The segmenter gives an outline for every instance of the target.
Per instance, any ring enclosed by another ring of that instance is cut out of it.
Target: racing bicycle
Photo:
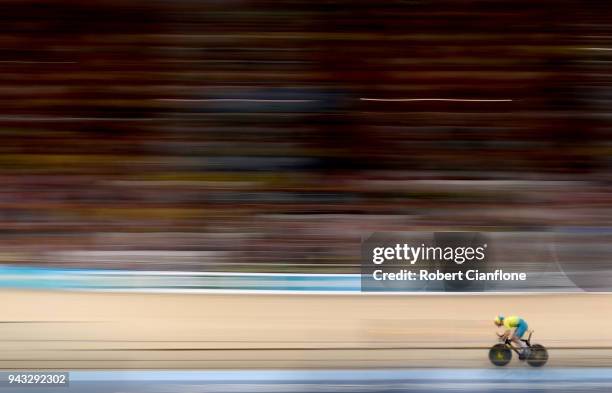
[[[505,366],[512,360],[512,351],[519,355],[519,359],[524,360],[532,367],[542,367],[548,360],[548,353],[546,348],[539,344],[531,344],[531,338],[534,331],[530,331],[528,337],[520,340],[527,345],[528,353],[525,359],[521,359],[521,349],[516,347],[512,341],[508,338],[500,339],[501,342],[491,347],[489,351],[489,360],[496,366]]]

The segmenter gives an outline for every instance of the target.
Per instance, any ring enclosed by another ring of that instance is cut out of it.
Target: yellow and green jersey
[[[509,316],[505,318],[504,317],[503,324],[506,329],[510,329],[518,327],[521,323],[525,324],[525,321],[521,318],[517,316]]]

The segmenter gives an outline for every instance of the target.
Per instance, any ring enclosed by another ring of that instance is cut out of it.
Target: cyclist
[[[494,321],[495,325],[499,327],[504,326],[505,330],[504,334],[498,334],[499,338],[505,340],[507,337],[521,349],[521,353],[519,355],[519,359],[524,360],[528,355],[529,349],[525,342],[521,341],[521,337],[524,335],[528,328],[528,324],[523,318],[516,316],[511,316],[505,317],[502,315],[498,315]]]

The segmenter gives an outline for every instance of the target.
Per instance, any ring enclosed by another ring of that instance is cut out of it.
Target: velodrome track
[[[528,320],[535,331],[534,340],[550,348],[550,363],[545,367],[612,367],[612,294],[525,294],[377,295],[349,294],[341,295],[297,294],[129,293],[0,289],[0,369],[46,368],[59,369],[274,369],[459,367],[484,369],[491,368],[487,359],[487,348],[495,342],[493,316],[500,312],[520,314]],[[528,367],[515,360],[510,367],[521,368]]]

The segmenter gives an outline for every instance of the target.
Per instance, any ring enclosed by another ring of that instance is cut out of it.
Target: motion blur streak
[[[612,288],[612,185],[610,153],[612,149],[612,49],[611,1],[565,0],[5,0],[0,15],[0,260],[3,272],[32,268],[57,273],[51,280],[3,275],[0,293],[0,369],[235,369],[244,384],[223,381],[215,387],[221,392],[400,391],[462,390],[467,391],[609,391],[612,362],[612,294],[382,296],[313,294],[191,293],[213,281],[216,288],[243,290],[254,282],[223,275],[200,282],[180,273],[294,273],[359,275],[361,238],[374,231],[426,231],[541,232],[561,234],[558,248],[540,252],[566,275],[556,288]],[[522,315],[535,331],[535,340],[550,348],[550,361],[542,370],[530,370],[515,358],[505,373],[490,369],[486,349],[495,342],[492,318],[500,312]],[[213,384],[155,385],[137,382],[130,385],[85,385],[81,391],[213,392]],[[285,381],[277,385],[254,381],[249,369],[284,370],[310,382]],[[97,283],[128,281],[119,285],[135,292],[94,292],[88,285],[108,269],[124,271],[102,277]],[[445,370],[422,385],[414,379],[423,367],[470,368],[459,383],[456,372]],[[160,277],[164,288],[179,285],[189,293],[140,293]],[[515,263],[527,265],[540,256],[517,248]],[[382,383],[375,373],[388,368],[415,368],[420,370],[388,371],[389,382]],[[85,271],[86,280],[75,285],[68,269]],[[328,369],[351,369],[342,377],[324,373]],[[177,274],[153,277],[149,271]],[[355,292],[354,281],[342,284]]]
[[[303,295],[282,296],[278,295],[104,293],[0,290],[0,302],[3,306],[3,321],[0,325],[0,368],[123,369],[244,369],[256,368],[291,369],[413,367],[491,368],[487,357],[488,349],[496,340],[492,323],[486,316],[498,314],[501,304],[509,312],[520,312],[534,328],[534,342],[546,344],[550,352],[549,367],[612,367],[612,331],[601,326],[602,311],[612,308],[612,294],[491,295],[475,296],[458,294],[433,296]],[[529,367],[515,359],[510,367]],[[560,309],[568,323],[560,323]]]
[[[360,100],[365,101],[380,101],[399,102],[406,101],[404,102],[421,101],[434,101],[467,102],[512,102],[512,99],[464,99],[456,98],[458,99],[444,98],[415,98],[411,99],[407,98],[402,99],[402,98],[391,99],[377,98],[360,98]]]
[[[152,270],[281,271],[358,273],[360,236],[374,230],[512,230],[586,227],[601,231],[611,227],[610,158],[610,5],[604,1],[374,0],[247,0],[219,1],[161,0],[108,0],[84,1],[8,0],[0,17],[0,182],[0,263]],[[64,258],[68,254],[79,255],[115,252],[113,258]],[[169,258],[171,252],[201,252],[197,257]],[[130,252],[148,251],[137,258]]]
[[[86,391],[94,393],[125,391],[142,393],[157,392],[174,393],[197,392],[218,393],[266,393],[357,392],[376,393],[391,392],[427,392],[432,390],[446,392],[556,392],[566,393],[587,392],[608,392],[612,387],[612,369],[593,369],[583,368],[546,370],[535,373],[530,370],[475,370],[471,369],[459,370],[448,369],[426,370],[403,369],[393,370],[339,370],[329,371],[279,370],[184,372],[160,371],[113,372],[75,372],[71,374],[70,387],[60,390],[68,393]],[[40,390],[28,390],[35,393]]]

